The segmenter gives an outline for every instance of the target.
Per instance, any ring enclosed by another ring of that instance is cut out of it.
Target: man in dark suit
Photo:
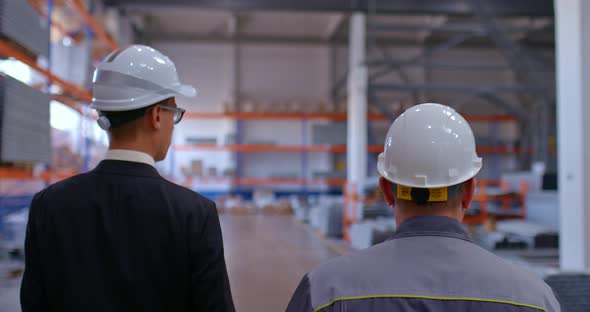
[[[193,87],[180,84],[175,66],[166,56],[148,46],[132,46],[112,53],[96,69],[93,81],[94,98],[92,105],[99,113],[99,126],[108,131],[110,142],[109,151],[105,159],[93,170],[55,184],[36,194],[31,205],[25,248],[26,265],[21,292],[21,304],[24,312],[37,311],[234,311],[224,257],[222,237],[217,211],[213,202],[190,190],[172,183],[161,177],[155,168],[154,163],[165,158],[170,144],[174,125],[182,119],[184,111],[176,106],[174,96],[192,97],[197,93]]]

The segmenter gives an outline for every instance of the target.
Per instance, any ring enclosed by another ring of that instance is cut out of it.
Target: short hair
[[[138,119],[144,115],[149,110],[155,106],[160,104],[164,104],[171,98],[167,98],[154,104],[136,109],[132,110],[124,111],[103,111],[99,112],[99,116],[106,116],[110,123],[110,128],[113,129],[119,128],[132,122]]]

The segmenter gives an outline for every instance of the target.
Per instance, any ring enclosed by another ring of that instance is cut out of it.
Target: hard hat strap
[[[444,202],[448,200],[448,187],[436,188],[414,188],[397,184],[397,198],[404,200],[413,201],[418,204],[422,204],[428,202]]]

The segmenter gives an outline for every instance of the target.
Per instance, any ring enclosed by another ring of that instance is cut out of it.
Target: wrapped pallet
[[[49,105],[50,99],[48,95],[26,85],[10,76],[0,75],[0,160],[7,162],[40,162],[49,163],[51,159],[51,147]]]
[[[46,22],[42,21],[37,13],[29,3],[28,1],[20,0],[0,0],[0,36],[7,38],[14,42],[18,45],[36,55],[49,56],[49,30]]]

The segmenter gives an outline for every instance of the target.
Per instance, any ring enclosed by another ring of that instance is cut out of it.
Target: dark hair
[[[113,129],[123,126],[142,117],[148,111],[155,106],[159,104],[165,104],[169,99],[169,98],[159,102],[146,107],[142,107],[134,110],[109,112],[101,111],[99,115],[107,117],[110,123],[110,128]]]

